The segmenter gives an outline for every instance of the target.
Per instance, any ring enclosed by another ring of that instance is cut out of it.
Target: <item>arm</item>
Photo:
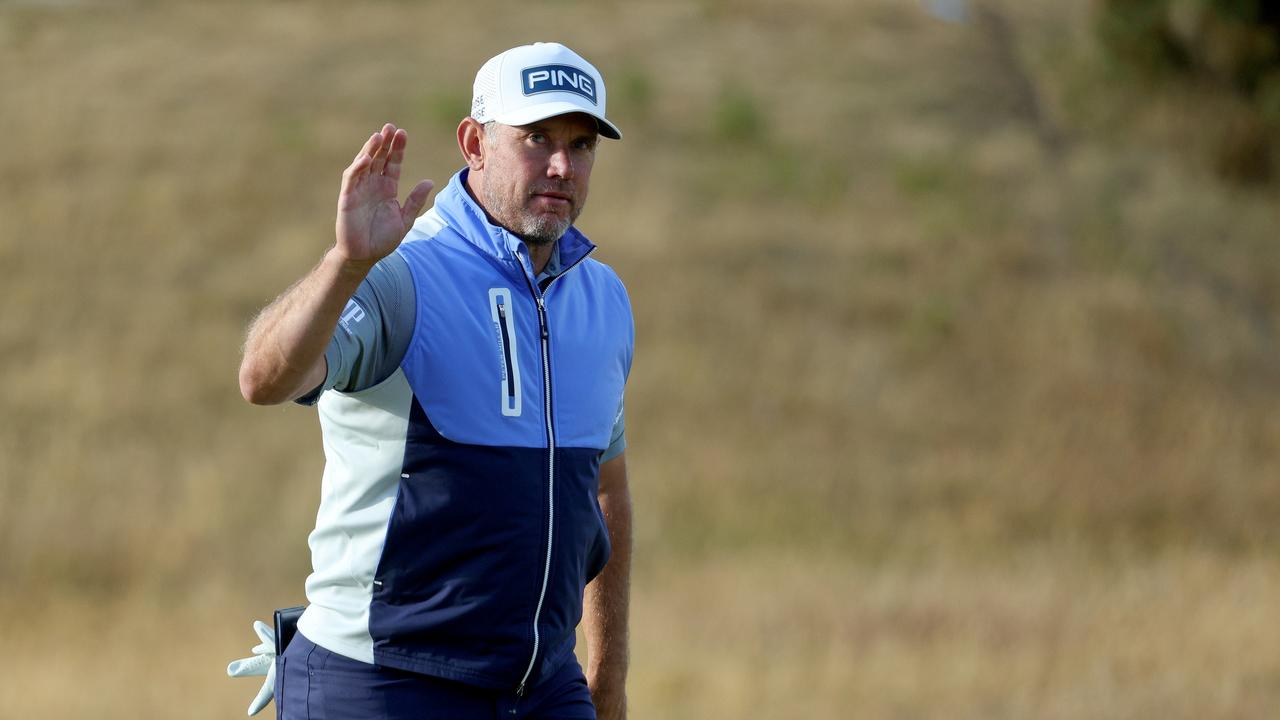
[[[407,139],[406,132],[388,123],[380,132],[372,135],[343,175],[338,202],[335,244],[317,266],[263,310],[249,327],[238,379],[243,397],[254,404],[276,404],[300,397],[323,382],[326,374],[325,349],[346,304],[375,263],[396,249],[407,233],[432,188],[431,181],[423,181],[413,188],[402,207],[397,200],[399,175]]]
[[[584,597],[584,629],[588,651],[587,679],[595,706],[601,720],[624,720],[626,716],[625,684],[628,667],[628,624],[632,510],[626,470],[625,452],[602,464],[600,469],[599,500],[608,528],[612,549],[611,558],[601,573],[587,586]]]

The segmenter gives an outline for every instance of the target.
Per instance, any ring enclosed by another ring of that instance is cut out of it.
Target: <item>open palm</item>
[[[402,206],[397,200],[400,172],[407,140],[407,132],[387,123],[381,131],[372,135],[344,173],[338,203],[336,226],[337,248],[348,260],[372,264],[394,251],[403,239],[424,205],[434,183],[428,180],[422,181],[413,188]]]

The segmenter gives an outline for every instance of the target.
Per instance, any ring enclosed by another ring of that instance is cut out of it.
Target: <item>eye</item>
[[[533,132],[528,136],[530,141],[537,144],[542,144],[546,142],[547,138],[543,133],[537,132]]]
[[[586,150],[588,151],[593,150],[596,144],[594,140],[584,138],[573,141],[573,148],[579,150]]]

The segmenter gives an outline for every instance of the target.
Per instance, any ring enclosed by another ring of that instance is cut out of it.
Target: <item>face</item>
[[[553,117],[524,126],[490,125],[484,132],[482,155],[479,171],[472,162],[471,179],[479,200],[495,222],[533,245],[546,245],[560,238],[580,214],[586,201],[598,137],[596,120],[581,112]]]

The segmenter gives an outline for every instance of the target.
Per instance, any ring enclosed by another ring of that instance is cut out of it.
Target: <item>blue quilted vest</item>
[[[562,272],[543,289],[537,285],[523,241],[489,221],[465,189],[466,169],[455,175],[400,250],[412,273],[417,299],[415,332],[401,367],[412,393],[401,475],[368,610],[374,660],[380,664],[496,688],[523,688],[560,664],[573,649],[585,585],[601,571],[611,552],[606,528],[596,497],[600,454],[607,447],[631,364],[634,330],[629,301],[621,281],[610,268],[588,257],[595,247],[573,227],[558,242]]]

